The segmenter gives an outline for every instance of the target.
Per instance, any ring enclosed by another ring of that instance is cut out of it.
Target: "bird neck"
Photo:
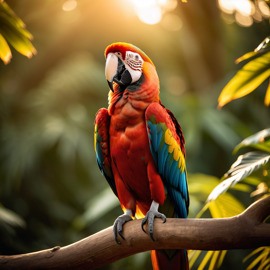
[[[157,102],[160,103],[159,92],[159,81],[157,73],[155,67],[146,61],[143,65],[143,80],[139,88],[136,88],[136,90],[130,86],[130,90],[128,86],[123,92],[118,84],[114,84],[114,92],[110,91],[108,96],[109,104],[108,110],[110,115],[112,115],[116,104],[123,96],[124,93],[128,91],[128,97],[130,101],[143,103],[144,104],[149,104],[153,102]]]

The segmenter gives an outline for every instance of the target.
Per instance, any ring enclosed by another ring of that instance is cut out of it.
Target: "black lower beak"
[[[117,71],[111,82],[107,80],[109,86],[112,91],[114,92],[113,87],[113,82],[115,82],[121,86],[127,86],[131,84],[132,80],[132,78],[130,72],[126,69],[124,64],[122,60],[119,58],[118,57],[118,62]]]
[[[109,86],[109,88],[110,88],[112,92],[114,92],[113,87],[113,81],[111,82],[110,83],[107,79],[107,82]]]

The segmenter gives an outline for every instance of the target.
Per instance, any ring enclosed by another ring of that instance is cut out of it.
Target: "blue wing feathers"
[[[158,132],[157,143],[157,148],[158,148],[161,142],[162,137],[163,133],[161,129],[161,127]],[[156,150],[157,152],[157,149]]]
[[[158,156],[158,170],[161,175],[164,175],[164,170],[165,160],[168,150],[168,146],[164,143],[162,147],[160,149],[159,147]]]
[[[179,169],[179,159],[182,157],[178,155],[178,160],[175,160],[175,155],[181,151],[183,157],[184,156],[182,150],[183,145],[178,145],[170,154],[169,149],[171,142],[168,138],[168,133],[167,138],[168,143],[165,142],[165,134],[168,128],[164,122],[156,123],[155,117],[154,113],[148,117],[146,122],[150,145],[151,152],[159,173],[161,176],[168,194],[174,204],[177,217],[186,218],[188,213],[189,198],[188,191],[186,175],[185,165],[181,165]],[[181,142],[184,141],[183,137],[178,135]],[[177,121],[175,118],[173,122]],[[178,151],[175,154],[174,151]]]

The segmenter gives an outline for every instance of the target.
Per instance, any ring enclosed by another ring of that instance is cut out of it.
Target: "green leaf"
[[[270,37],[266,37],[259,45],[254,51],[256,52],[260,52],[270,47]]]
[[[236,60],[235,59],[235,64],[241,63],[240,62],[248,59],[258,54],[257,52],[253,51],[254,52],[249,52],[244,55],[240,57]]]
[[[234,196],[228,193],[225,193],[221,195],[215,200],[210,202],[209,205],[209,209],[211,214],[213,218],[224,218],[231,217],[237,215],[241,213],[245,210],[245,208],[241,202],[237,200]]]
[[[219,259],[222,253],[222,251],[214,251],[214,253],[209,266],[208,270],[212,270],[217,269],[217,266],[219,262]]]
[[[256,186],[260,184],[261,182],[261,180],[255,177],[254,177],[248,176],[250,177],[245,177],[247,178],[243,179],[243,183],[244,182],[248,184],[250,184]]]
[[[11,58],[12,58],[12,55],[9,47],[8,44],[3,36],[0,33],[0,57],[6,65],[7,64],[9,63]]]
[[[266,93],[264,102],[265,106],[269,106],[270,102],[270,82],[269,82]]]
[[[1,3],[0,4],[0,11],[1,11],[7,15],[13,17],[16,22],[20,27],[24,28],[25,26],[24,22],[17,16],[16,15],[13,11],[7,4],[8,3],[3,2]]]
[[[26,57],[31,58],[33,54],[36,54],[36,51],[29,39],[27,38],[23,35],[18,32],[13,31],[10,29],[5,25],[1,25],[0,28],[0,32],[7,40],[17,51],[23,55],[28,56]]]
[[[265,247],[260,247],[258,248],[253,251],[247,256],[243,259],[243,262],[245,262],[251,257],[257,253],[265,249]]]
[[[196,216],[196,218],[200,218],[205,211],[209,208],[209,203],[208,203],[205,205],[204,206],[201,210]]]
[[[198,173],[194,174],[189,174],[188,177],[189,193],[191,194],[195,194],[202,197],[206,197],[202,199],[205,200],[209,194],[213,189],[219,182],[219,180],[217,177],[209,175]]]
[[[250,147],[252,147],[256,149],[264,151],[270,153],[270,140],[267,141],[263,143],[259,143],[255,145],[252,145],[251,143]]]
[[[267,53],[253,60],[248,63],[236,73],[236,74],[225,87],[222,91],[218,99],[219,105],[217,106],[221,107],[233,100],[244,96],[248,94],[254,90],[266,79],[270,76],[270,52]]]
[[[0,22],[1,24],[5,24],[13,30],[11,31],[17,31],[19,32],[26,37],[30,39],[34,39],[33,38],[32,34],[25,29],[23,29],[18,21],[16,21],[15,17],[9,16],[6,14],[0,11]]]
[[[10,49],[6,43],[5,39],[20,53],[31,59],[32,55],[37,53],[35,48],[29,40],[33,38],[30,32],[24,29],[25,25],[22,20],[15,15],[15,14],[5,2],[0,3],[0,34],[4,37],[0,41],[0,57],[4,62],[5,64],[9,62],[11,55]]]
[[[214,252],[215,251],[208,251],[205,256],[200,265],[198,268],[198,270],[203,270],[207,263],[210,259],[212,256]]]
[[[259,56],[263,54],[264,54],[270,50],[270,37],[266,37],[258,46],[253,52],[246,53],[246,54],[236,60],[235,63],[237,64],[242,61],[246,60],[255,56]]]
[[[233,151],[233,154],[235,154],[240,148],[249,146],[254,147],[254,145],[259,144],[263,144],[264,139],[269,136],[270,136],[270,128],[262,130],[261,131],[256,133],[251,136],[250,136],[245,139],[240,143],[237,145]],[[269,147],[270,149],[270,146]]]
[[[235,186],[231,187],[231,189],[240,191],[250,193],[252,189],[251,187],[245,184],[239,183],[238,182]]]
[[[246,270],[250,270],[256,266],[266,255],[267,257],[269,253],[270,252],[265,249],[252,263],[248,266]]]
[[[220,267],[222,263],[227,252],[227,250],[223,250],[221,253],[221,255],[220,255],[217,267],[218,269]]]
[[[227,179],[223,181],[217,186],[214,189],[208,197],[207,201],[209,202],[216,199],[219,195],[227,191],[228,189],[229,188],[233,186],[243,179],[248,176],[254,171],[258,170],[261,166],[268,162],[270,158],[270,154],[269,153],[261,152],[250,152],[245,154],[238,157],[237,161],[233,164],[228,172],[224,175]]]
[[[263,262],[261,263],[258,269],[259,270],[263,270],[263,269],[267,264],[270,268],[270,258],[267,259]]]
[[[191,250],[189,253],[189,264],[190,270],[201,253],[201,250]]]

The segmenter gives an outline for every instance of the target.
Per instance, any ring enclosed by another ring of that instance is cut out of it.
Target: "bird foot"
[[[141,224],[142,230],[146,233],[143,227],[146,223],[148,220],[149,232],[150,236],[153,241],[156,241],[153,237],[154,222],[154,218],[160,218],[164,219],[163,223],[167,222],[166,221],[166,216],[163,214],[157,211],[153,210],[152,211],[150,207],[150,209],[146,215],[143,219]]]
[[[118,240],[117,236],[118,234],[122,237],[121,238],[125,240],[125,239],[122,234],[122,229],[124,224],[127,222],[132,220],[131,216],[127,214],[124,214],[120,216],[115,220],[113,227],[113,231],[115,240],[120,246],[121,242]]]

